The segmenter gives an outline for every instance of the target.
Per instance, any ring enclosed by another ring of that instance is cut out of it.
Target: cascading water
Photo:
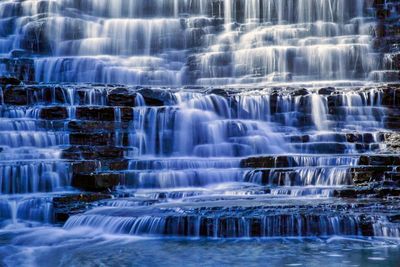
[[[17,55],[33,58],[35,80],[46,82],[90,82],[175,85],[188,84],[221,85],[236,83],[259,83],[320,80],[365,80],[371,71],[379,70],[381,63],[371,46],[371,29],[374,23],[371,1],[321,0],[294,1],[290,0],[232,0],[228,1],[202,0],[152,0],[104,1],[90,0],[83,2],[67,0],[57,1],[18,1],[11,0],[0,3],[0,54]]]
[[[310,239],[328,246],[345,238],[355,238],[351,242],[399,244],[399,180],[400,162],[398,141],[400,93],[399,85],[370,83],[386,66],[373,44],[372,32],[377,21],[374,15],[377,1],[361,0],[63,0],[0,1],[0,75],[24,77],[24,82],[9,77],[0,79],[0,255],[9,266],[21,263],[19,257],[32,259],[31,265],[55,266],[55,257],[62,257],[67,265],[85,253],[102,252],[131,236],[156,238],[169,243],[165,236],[203,239],[282,238]],[[333,250],[347,250],[345,246]]]

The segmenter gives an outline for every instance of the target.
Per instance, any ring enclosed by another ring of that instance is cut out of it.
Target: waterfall
[[[0,3],[0,53],[6,58],[22,56],[33,60],[34,80],[44,82],[89,82],[162,85],[200,84],[209,85],[240,84],[332,80],[366,80],[380,71],[380,63],[374,54],[371,44],[370,29],[376,21],[371,17],[371,1],[357,0],[351,2],[344,0],[226,0],[222,1],[206,0],[151,0],[105,1],[89,0],[84,3],[70,0],[57,1],[7,0]],[[1,68],[7,68],[11,66],[0,64]]]
[[[370,31],[381,22],[375,17],[379,4],[367,0],[19,0],[2,0],[0,4],[0,76],[0,140],[0,259],[9,252],[34,255],[40,242],[40,251],[57,249],[63,253],[76,244],[95,243],[84,247],[90,251],[99,241],[104,246],[128,236],[179,237],[201,239],[241,239],[286,237],[325,240],[352,238],[364,242],[398,242],[400,225],[398,212],[400,188],[399,121],[400,85],[393,83],[375,83],[388,66],[396,65],[396,58],[383,51],[377,53],[375,40]],[[391,16],[397,18],[399,8],[384,4]],[[51,246],[43,246],[51,236]]]

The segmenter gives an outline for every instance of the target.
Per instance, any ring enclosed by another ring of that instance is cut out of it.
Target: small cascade
[[[10,225],[15,225],[21,222],[32,222],[49,224],[54,223],[54,215],[52,203],[51,198],[47,197],[33,196],[27,197],[15,197],[15,199],[0,199],[0,217],[1,221],[0,226]]]
[[[223,238],[228,238],[273,237],[295,237],[345,235],[357,235],[361,233],[360,225],[356,218],[348,217],[330,216],[324,215],[320,216],[294,215],[278,215],[254,217],[239,217],[173,216],[175,215],[157,217],[155,216],[144,216],[137,218],[110,216],[108,213],[107,216],[97,215],[93,215],[77,216],[67,222],[64,228],[71,229],[77,226],[89,226],[94,227],[108,233],[117,234],[144,235],[158,235],[181,236],[200,237]]]

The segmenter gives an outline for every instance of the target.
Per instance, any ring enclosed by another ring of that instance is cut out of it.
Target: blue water
[[[0,232],[0,254],[1,262],[7,266],[136,266],[305,266],[310,267],[323,265],[327,267],[346,266],[378,266],[397,267],[400,261],[400,249],[398,241],[393,240],[332,237],[323,239],[317,238],[300,239],[296,238],[254,239],[217,239],[213,240],[207,239],[148,238],[105,235],[85,229],[67,231],[51,227],[44,227],[34,232],[27,229],[4,230]]]

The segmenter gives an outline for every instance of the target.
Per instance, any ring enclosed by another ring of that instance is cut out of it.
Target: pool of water
[[[32,232],[32,228],[18,228],[2,230],[0,234],[0,254],[1,264],[8,266],[311,266],[379,266],[398,267],[400,260],[400,248],[398,240],[368,239],[333,237],[321,239],[315,238],[237,239],[220,240],[200,239],[133,237],[110,235],[106,235],[84,228],[68,231],[53,227],[39,227]]]

